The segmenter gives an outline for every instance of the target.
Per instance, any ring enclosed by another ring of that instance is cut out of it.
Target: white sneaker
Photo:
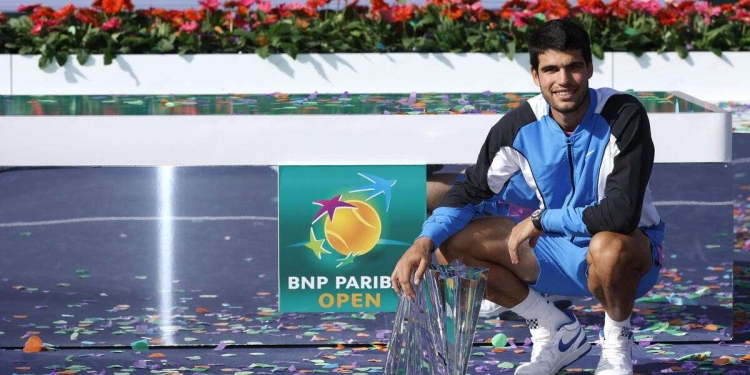
[[[597,375],[633,375],[632,354],[632,341],[633,335],[630,329],[624,328],[611,327],[606,335],[606,340],[604,330],[599,331],[599,336],[602,348],[602,354],[595,373]]]
[[[486,299],[484,299],[481,304],[480,310],[478,315],[482,318],[492,318],[496,317],[505,312],[510,310],[498,304]]]
[[[577,360],[588,352],[591,346],[582,327],[574,315],[570,312],[564,312],[571,319],[567,322],[562,324],[553,331],[549,328],[538,324],[536,320],[527,321],[530,329],[533,343],[530,362],[521,365],[515,370],[515,375],[555,375],[563,368]]]

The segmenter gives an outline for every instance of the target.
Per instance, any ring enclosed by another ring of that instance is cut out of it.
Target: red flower
[[[307,0],[307,6],[311,8],[312,9],[317,9],[324,6],[328,4],[329,0]]]
[[[391,8],[392,18],[393,22],[404,22],[412,19],[414,13],[415,7],[413,4],[399,4]]]
[[[188,21],[202,22],[204,18],[205,13],[197,10],[193,8],[189,8],[184,11],[184,16]]]
[[[37,35],[39,34],[47,28],[55,26],[59,24],[59,22],[55,20],[42,20],[35,22],[35,23],[31,31],[32,36],[33,35]]]
[[[449,7],[444,7],[441,13],[444,15],[448,16],[450,19],[454,20],[458,19],[462,17],[464,13],[464,9],[455,5],[453,5]]]
[[[605,5],[602,0],[580,0],[576,3],[578,4],[578,9],[584,14],[591,15],[600,20],[603,20],[606,16],[607,9]]]
[[[0,13],[0,25],[1,25],[8,20],[7,16],[1,12]]]
[[[17,10],[19,13],[23,13],[30,12],[34,11],[36,8],[42,6],[39,4],[34,4],[32,5],[23,5],[19,6]]]
[[[131,0],[96,0],[92,5],[92,7],[101,9],[108,14],[115,14],[122,11],[129,10],[133,11],[134,7]]]
[[[47,7],[41,7],[41,6],[34,9],[33,13],[29,17],[31,21],[35,23],[40,20],[45,20],[54,18],[55,11],[51,8]]]
[[[75,12],[76,8],[73,4],[68,4],[59,10],[54,15],[55,19],[62,20],[67,18],[73,14]]]
[[[377,13],[381,11],[388,11],[390,8],[389,4],[382,0],[370,0],[371,6],[371,13]]]
[[[627,0],[613,0],[609,5],[608,10],[608,14],[620,19],[625,19],[632,13],[631,1]]]
[[[678,12],[671,8],[662,8],[656,12],[655,16],[659,22],[661,24],[665,26],[671,26],[678,22],[680,18]]]
[[[36,23],[35,23],[31,30],[31,34],[33,35],[37,35],[40,34],[44,27],[44,21],[40,21]]]
[[[114,30],[118,30],[121,26],[120,18],[114,17],[109,20],[103,24],[102,23],[101,29],[105,31]]]
[[[511,19],[514,13],[528,9],[531,5],[529,1],[523,0],[511,0],[505,3],[504,3],[501,9],[500,13],[500,17],[504,19]]]
[[[75,16],[81,23],[96,26],[100,25],[96,17],[98,13],[94,10],[89,8],[77,9]]]

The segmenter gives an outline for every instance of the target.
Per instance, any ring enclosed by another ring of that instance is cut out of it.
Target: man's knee
[[[624,235],[612,232],[600,232],[593,237],[589,245],[589,249],[587,258],[589,265],[599,271],[606,272],[617,269],[640,269],[649,262],[644,257],[645,250],[640,248],[644,245],[639,241],[634,240],[632,235]]]

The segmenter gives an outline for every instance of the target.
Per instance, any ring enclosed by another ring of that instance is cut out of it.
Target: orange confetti
[[[161,353],[154,353],[149,355],[149,358],[164,358],[165,356],[165,354]]]
[[[42,349],[42,345],[43,343],[40,337],[36,336],[32,336],[27,339],[27,340],[23,350],[24,353],[36,353],[41,351]]]
[[[196,312],[200,314],[202,314],[209,313],[210,311],[209,309],[202,307],[198,307],[197,309],[196,307]]]
[[[507,350],[503,348],[493,348],[492,351],[496,353],[503,353]]]
[[[335,348],[335,349],[340,350],[344,349],[345,347],[346,346],[342,344],[344,343],[338,343],[336,347]]]
[[[723,356],[721,357],[716,359],[712,362],[716,365],[725,365],[731,362],[730,358],[726,357],[727,356]]]
[[[704,329],[712,331],[716,331],[720,328],[717,325],[713,324],[708,324],[703,327]]]
[[[24,371],[32,369],[30,368],[32,367],[24,366],[22,367],[16,367],[15,370]]]
[[[28,318],[28,315],[13,315],[12,317],[15,319],[24,319]]]
[[[514,353],[519,354],[523,354],[524,352],[524,350],[520,349],[516,349],[515,351],[514,349]]]

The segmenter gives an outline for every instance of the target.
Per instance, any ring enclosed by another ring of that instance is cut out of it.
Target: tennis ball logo
[[[328,215],[324,225],[325,237],[331,247],[338,252],[346,256],[353,254],[359,256],[363,255],[373,249],[379,240],[382,229],[381,220],[376,210],[366,202],[355,200],[344,201],[355,207],[336,210],[335,216],[333,222]]]

